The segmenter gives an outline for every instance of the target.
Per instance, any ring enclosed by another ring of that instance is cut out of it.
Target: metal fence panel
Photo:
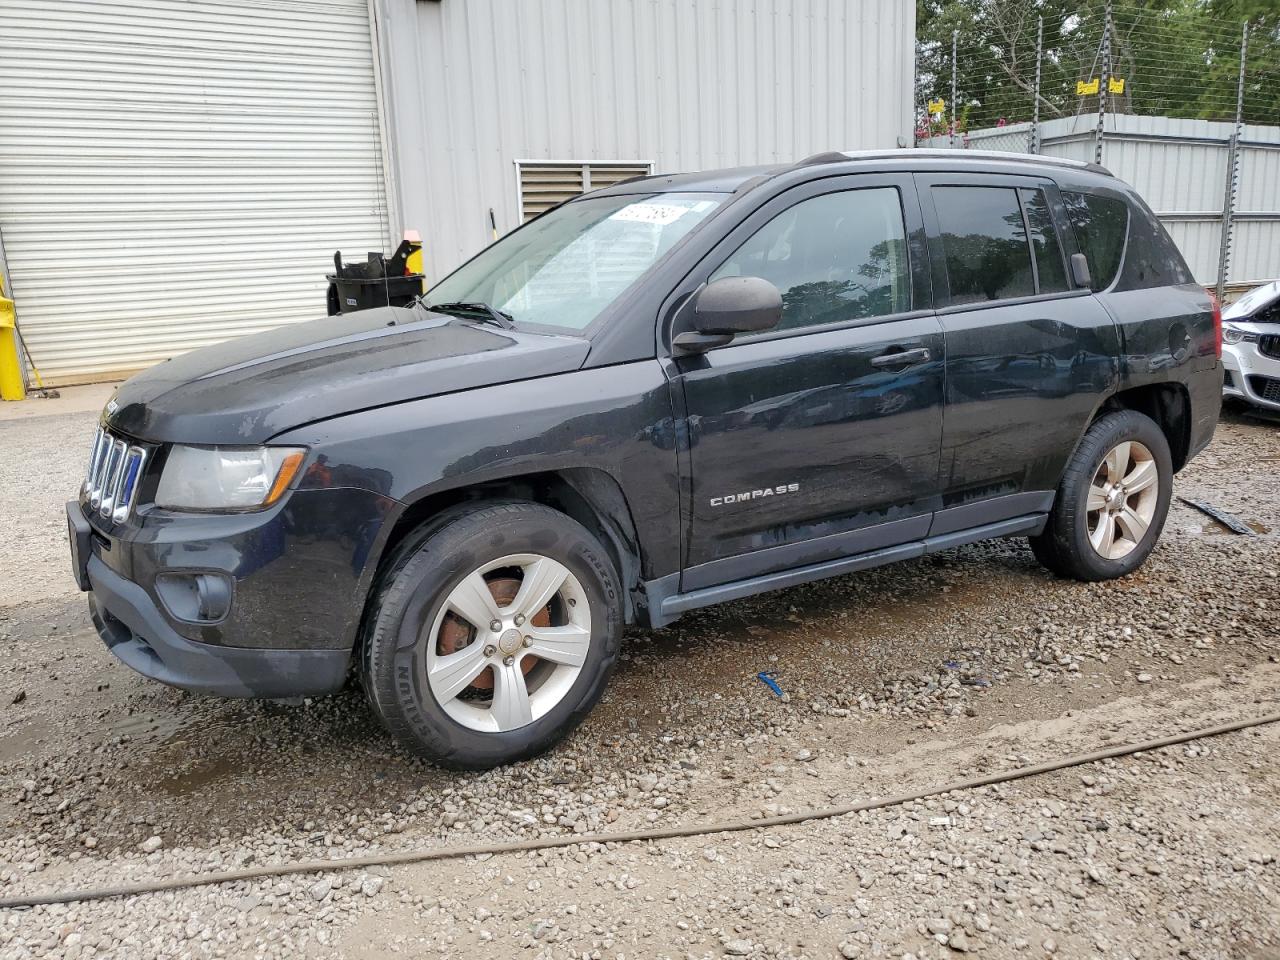
[[[1246,145],[1241,148],[1241,184],[1236,206],[1237,211],[1242,214],[1263,213],[1280,214],[1280,143],[1273,147],[1266,148]],[[1275,134],[1280,135],[1280,128],[1272,128]]]

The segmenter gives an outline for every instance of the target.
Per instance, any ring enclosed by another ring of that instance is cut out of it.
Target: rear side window
[[[1123,201],[1095,195],[1063,191],[1062,197],[1079,247],[1088,261],[1093,291],[1101,290],[1110,286],[1116,276],[1124,250],[1128,224],[1128,207]]]
[[[976,303],[1035,295],[1035,289],[1030,250],[1017,192],[1015,188],[974,186],[939,186],[932,189],[934,204],[941,227],[951,304]]]
[[[709,279],[748,275],[768,280],[778,288],[783,298],[783,318],[777,329],[788,329],[883,316],[910,310],[911,295],[904,220],[898,191],[893,188],[870,188],[833,193],[809,198],[778,214],[743,243]]]
[[[1064,261],[1047,199],[1042,189],[1020,189],[1020,194],[1029,227],[1038,283],[1038,293],[1064,292],[1068,290]]]

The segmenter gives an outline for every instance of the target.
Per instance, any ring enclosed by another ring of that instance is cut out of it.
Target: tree
[[[1247,21],[1250,29],[1246,66],[1246,77],[1244,101],[1246,122],[1264,124],[1280,124],[1280,4],[1275,0],[1209,0],[1206,7],[1207,13],[1216,20],[1237,25]],[[1227,74],[1231,83],[1235,84],[1238,61],[1222,57],[1211,67],[1215,75]]]

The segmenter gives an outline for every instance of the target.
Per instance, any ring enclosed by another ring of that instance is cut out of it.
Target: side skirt
[[[961,545],[991,539],[1019,536],[1032,536],[1042,532],[1047,522],[1047,513],[1035,513],[943,534],[899,545],[682,593],[678,592],[679,573],[645,582],[644,589],[648,601],[649,625],[655,628],[665,626],[689,610],[883,565],[900,560],[912,559]]]

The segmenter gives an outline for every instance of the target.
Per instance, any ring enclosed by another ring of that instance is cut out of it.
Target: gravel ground
[[[5,543],[7,561],[0,587],[0,605],[67,595],[69,584],[64,503],[75,496],[83,478],[97,415],[80,413],[0,422],[0,542]]]
[[[699,612],[662,631],[634,631],[606,699],[574,736],[546,757],[487,774],[446,774],[396,752],[354,692],[294,706],[201,699],[148,683],[115,664],[94,635],[66,568],[60,503],[76,489],[91,415],[0,422],[0,528],[23,561],[5,572],[0,614],[0,880],[5,895],[287,860],[749,817],[849,802],[1277,709],[1280,645],[1280,429],[1228,417],[1212,447],[1178,478],[1177,491],[1236,512],[1259,532],[1242,538],[1176,503],[1159,550],[1141,571],[1121,582],[1081,586],[1044,574],[1020,540],[986,544]],[[704,957],[1170,956],[1280,957],[1279,729],[1266,728],[867,814],[775,830],[608,848],[584,842],[560,851],[272,880],[112,901],[0,913],[0,958],[389,956]],[[775,698],[754,674],[773,669],[786,695]]]

